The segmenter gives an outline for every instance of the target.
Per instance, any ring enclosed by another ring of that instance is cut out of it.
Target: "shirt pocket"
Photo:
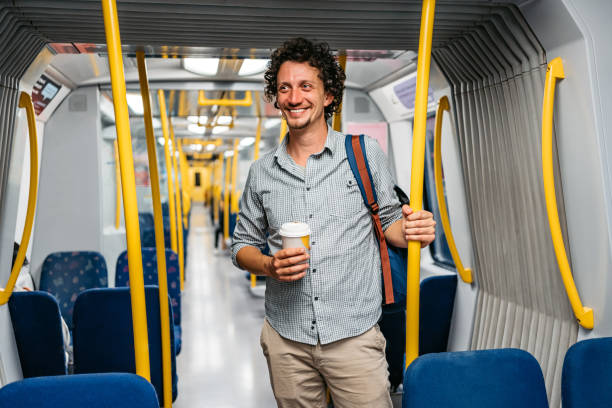
[[[271,192],[264,194],[262,200],[269,227],[274,231],[278,231],[283,223],[294,221],[295,216],[293,205],[295,199],[290,192],[271,191]]]
[[[331,192],[329,199],[330,207],[330,214],[335,217],[349,219],[366,210],[366,209],[358,184],[354,178],[347,178],[340,186],[340,187]]]

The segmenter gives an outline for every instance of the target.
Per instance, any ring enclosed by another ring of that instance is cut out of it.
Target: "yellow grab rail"
[[[172,170],[172,164],[170,155],[169,140],[169,123],[166,108],[164,90],[158,90],[158,95],[161,121],[164,140],[164,153],[167,178],[169,216],[171,249],[175,252],[177,252],[177,233],[176,218],[175,199]]]
[[[37,135],[35,114],[31,98],[29,94],[21,91],[19,101],[19,108],[26,108],[26,113],[28,125],[30,158],[30,174],[28,203],[24,227],[17,255],[10,274],[6,287],[0,290],[0,306],[7,303],[12,293],[20,271],[23,265],[30,239],[35,213],[37,198],[38,176],[38,158]]]
[[[465,283],[473,283],[472,272],[470,268],[465,268],[462,263],[456,247],[449,219],[444,192],[444,187],[442,177],[441,139],[441,132],[443,112],[450,109],[448,98],[444,95],[439,101],[435,121],[434,146],[434,168],[436,192],[438,205],[442,224],[451,255],[460,276]]]
[[[568,297],[575,316],[579,324],[586,329],[594,329],[594,318],[592,308],[584,306],[581,301],[574,281],[565,248],[559,220],[554,183],[552,144],[554,98],[556,81],[565,77],[561,58],[555,58],[549,63],[546,75],[543,105],[542,128],[542,160],[544,191],[551,235],[559,268]]]
[[[141,94],[143,102],[146,139],[149,166],[150,182],[152,195],[157,263],[160,312],[162,355],[163,403],[164,408],[172,408],[172,403],[171,345],[170,320],[168,301],[168,286],[165,250],[162,209],[156,148],[156,144],[152,122],[151,101],[148,79],[144,51],[136,51],[137,61]]]
[[[232,160],[232,156],[228,156],[226,159],[225,172],[225,180],[223,201],[224,205],[223,222],[223,231],[224,243],[229,237],[229,222],[230,200],[230,176]]]
[[[413,211],[420,211],[423,207],[422,197],[423,191],[424,159],[426,138],[426,128],[430,62],[435,9],[435,0],[423,0],[418,56],[413,138],[410,198]],[[419,347],[419,320],[420,258],[421,246],[419,241],[409,241],[408,248],[406,319],[406,367],[418,357]]]
[[[281,119],[280,134],[279,139],[279,143],[282,143],[283,140],[286,135],[288,126],[287,123],[287,122],[283,116]]]
[[[119,229],[120,225],[121,203],[121,181],[119,160],[118,145],[117,138],[114,141],[114,147],[115,169],[116,194],[115,228]]]
[[[172,144],[172,148],[171,153],[172,157],[175,189],[174,188],[175,194],[176,223],[177,227],[179,268],[180,274],[180,288],[182,292],[184,289],[184,253],[183,230],[181,196],[181,190],[179,180],[179,175],[177,161],[177,153],[178,151],[172,123],[170,121],[170,133]]]
[[[260,94],[256,93],[257,103],[256,108],[257,106],[257,114],[258,118],[256,134],[255,140],[254,155],[254,161],[258,160],[259,156],[260,147],[259,147],[261,140],[262,126],[262,122],[261,111],[259,101],[259,95]],[[257,278],[255,274],[251,274],[250,281],[251,287],[255,287],[256,285]]]
[[[338,132],[341,132],[342,126],[342,108],[343,104],[341,103],[338,107],[336,111],[333,116],[333,129]],[[341,53],[338,57],[338,62],[343,71],[346,72],[346,67],[347,57],[346,53]]]
[[[201,106],[211,106],[215,105],[224,106],[251,106],[253,101],[251,91],[246,91],[243,99],[207,99],[205,96],[205,91],[200,90],[198,96],[198,104]]]
[[[178,142],[179,158],[179,162],[181,178],[181,185],[183,193],[182,195],[183,207],[183,224],[186,229],[188,225],[187,215],[191,207],[191,197],[193,196],[192,185],[189,183],[187,175],[189,174],[189,169],[190,167],[188,163],[182,148],[183,141],[179,140]]]
[[[237,205],[238,201],[237,196],[237,177],[239,146],[239,139],[234,139],[233,154],[232,166],[231,181],[231,194],[232,192],[231,201],[231,211],[236,212],[237,210]]]
[[[150,382],[150,370],[148,336],[144,289],[140,235],[132,147],[126,94],[126,90],[117,9],[115,0],[102,0],[102,7],[103,11],[113,98],[121,173],[121,181],[123,197],[127,244],[130,287],[135,353],[136,373]]]

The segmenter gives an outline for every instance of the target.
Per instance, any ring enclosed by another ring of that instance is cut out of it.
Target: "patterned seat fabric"
[[[148,212],[139,212],[139,223],[141,228],[146,227],[153,227],[154,225],[154,221],[153,214]]]
[[[128,288],[104,288],[87,290],[80,295],[75,303],[73,341],[75,374],[136,372],[131,304],[131,295]],[[163,401],[163,386],[162,349],[159,298],[158,286],[145,286],[144,290],[147,320],[147,328],[151,381],[157,392],[159,400]],[[170,318],[170,337],[172,381],[172,400],[177,397],[177,381],[174,343],[174,327],[171,315]],[[113,405],[103,405],[108,408]]]
[[[166,269],[168,280],[168,293],[170,298],[174,323],[175,327],[180,327],[181,321],[181,305],[180,276],[178,255],[170,249],[166,249]],[[142,248],[142,254],[144,281],[144,285],[158,285],[157,257],[156,248]],[[118,258],[116,266],[115,287],[129,286],[129,271],[127,251],[123,251]],[[178,332],[176,338],[175,343],[177,354],[180,352],[181,344],[180,332]]]
[[[87,289],[107,287],[108,281],[107,266],[104,258],[100,253],[93,251],[76,251],[74,252],[58,252],[48,255],[43,263],[41,272],[40,289],[50,293],[58,300],[62,314],[69,328],[72,329],[72,316],[74,303],[79,293]]]

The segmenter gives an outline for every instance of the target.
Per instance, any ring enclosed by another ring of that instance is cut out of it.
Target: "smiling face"
[[[323,109],[333,101],[333,96],[324,90],[324,85],[319,76],[319,70],[306,62],[285,61],[280,67],[277,77],[278,86],[276,100],[279,108],[286,119],[289,129],[303,130],[313,125],[318,125],[325,121]]]

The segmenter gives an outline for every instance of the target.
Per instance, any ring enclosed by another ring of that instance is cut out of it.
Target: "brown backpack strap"
[[[379,214],[379,208],[377,203],[374,198],[373,189],[373,183],[369,176],[366,166],[364,155],[358,135],[351,136],[351,142],[360,177],[363,185],[374,226],[375,233],[378,240],[379,246],[383,277],[385,296],[385,300],[384,304],[390,304],[394,303],[393,288],[392,283],[391,268],[387,244],[385,239]]]

